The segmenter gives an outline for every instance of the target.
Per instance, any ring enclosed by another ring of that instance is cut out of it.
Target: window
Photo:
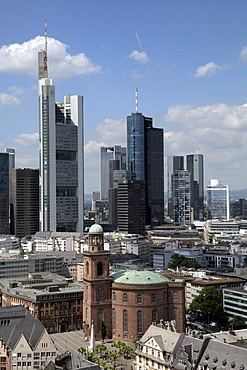
[[[139,294],[137,296],[137,302],[138,304],[142,304],[142,296],[143,295]]]
[[[115,301],[116,301],[116,293],[114,291],[112,294],[112,300]]]
[[[163,294],[163,301],[166,302],[167,300],[167,291],[164,291]]]
[[[138,333],[142,333],[143,331],[143,318],[142,311],[138,311],[137,314],[137,329]]]
[[[157,312],[158,311],[154,310],[152,312],[152,322],[156,322],[157,320]]]
[[[103,287],[100,286],[98,289],[98,301],[103,301]]]
[[[124,293],[123,296],[123,303],[128,303],[128,298],[126,293]]]
[[[103,275],[103,267],[102,262],[99,262],[97,265],[97,276],[99,276]]]
[[[178,292],[172,292],[173,301],[178,301]]]
[[[151,303],[153,304],[157,303],[157,294],[153,293],[151,297]]]
[[[103,311],[100,309],[98,312],[98,326],[99,324],[98,329],[101,330],[101,327],[103,319]]]
[[[116,328],[116,311],[114,308],[112,311],[112,329],[115,330]]]
[[[86,275],[89,275],[89,263],[87,260],[86,265]]]
[[[127,310],[124,310],[123,313],[123,330],[124,332],[128,332],[128,314]]]

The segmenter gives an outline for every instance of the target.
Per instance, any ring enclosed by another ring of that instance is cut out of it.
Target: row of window
[[[143,298],[142,294],[137,294],[136,299],[136,303],[138,304],[142,304],[143,302]],[[158,302],[157,298],[157,294],[156,293],[152,293],[151,296],[151,303],[154,304]],[[122,303],[128,303],[128,297],[127,293],[123,293]],[[172,292],[172,297],[173,301],[178,301],[178,292]],[[167,294],[166,290],[163,294],[163,302],[166,302],[167,300]],[[112,300],[115,301],[116,301],[116,294],[114,291],[112,294]]]

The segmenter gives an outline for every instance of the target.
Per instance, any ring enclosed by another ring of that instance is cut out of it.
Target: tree
[[[240,316],[234,316],[232,322],[231,321],[232,329],[235,330],[242,329],[246,328],[246,323],[244,318]]]
[[[192,317],[193,319],[202,323],[208,324],[212,321],[217,323],[218,326],[223,327],[227,326],[227,318],[226,314],[223,309],[223,299],[222,292],[218,291],[215,287],[204,287],[197,297],[195,297],[189,307],[188,312]]]
[[[107,334],[106,327],[103,321],[102,320],[101,327],[101,333],[103,344],[104,342],[105,337],[106,339],[106,332]]]
[[[170,261],[168,265],[169,268],[175,269],[178,267],[193,268],[197,269],[201,267],[200,266],[198,262],[194,260],[191,260],[183,256],[176,253],[174,253],[171,257]]]

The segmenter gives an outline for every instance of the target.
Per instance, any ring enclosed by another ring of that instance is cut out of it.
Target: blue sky
[[[205,187],[211,178],[219,178],[223,184],[229,184],[231,190],[247,188],[247,29],[246,21],[247,0],[73,0],[69,1],[61,0],[1,0],[0,25],[0,151],[4,151],[6,147],[16,147],[16,167],[38,167],[38,124],[37,61],[37,53],[44,45],[44,20],[48,21],[48,61],[49,75],[56,87],[56,101],[62,101],[65,94],[78,94],[84,96],[85,162],[85,193],[99,190],[99,146],[126,145],[126,116],[135,111],[135,86],[139,88],[139,111],[154,118],[154,127],[162,127],[165,131],[165,155],[184,155],[194,153],[203,153],[205,163]]]

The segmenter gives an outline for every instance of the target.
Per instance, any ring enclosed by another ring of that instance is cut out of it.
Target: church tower
[[[102,327],[102,322],[105,324],[107,335],[111,337],[112,329],[112,314],[111,291],[111,280],[109,276],[109,262],[110,252],[104,250],[104,241],[103,230],[101,226],[96,223],[89,228],[89,241],[88,243],[89,247],[88,252],[84,252],[84,270],[83,285],[84,289],[83,308],[83,338],[86,342],[90,340],[91,327],[92,321],[94,325],[95,340],[102,340],[102,335],[101,329]]]

